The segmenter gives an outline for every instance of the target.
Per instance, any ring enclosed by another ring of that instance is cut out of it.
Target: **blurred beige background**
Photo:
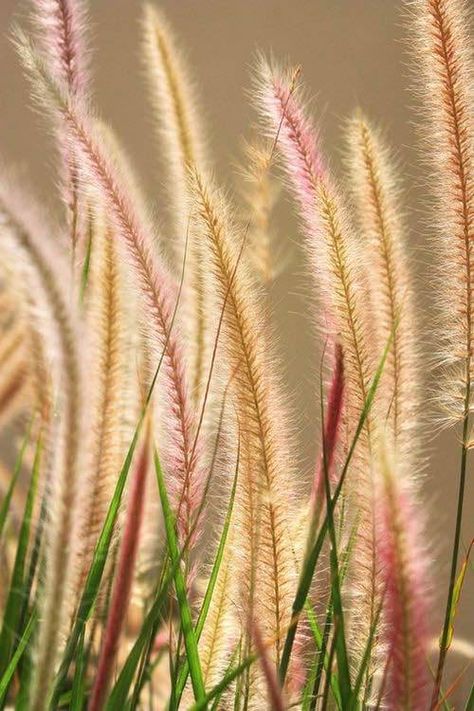
[[[419,277],[420,308],[423,314],[425,347],[430,350],[430,280],[423,212],[426,197],[417,185],[422,173],[416,149],[415,101],[407,90],[410,83],[404,22],[400,0],[169,0],[161,3],[181,38],[196,78],[209,131],[210,145],[221,177],[230,183],[232,166],[239,154],[240,138],[256,118],[245,94],[250,85],[250,71],[255,49],[272,50],[276,55],[302,65],[305,79],[315,97],[314,111],[321,120],[326,146],[336,166],[340,167],[342,125],[346,116],[359,104],[386,127],[404,165],[411,243]],[[135,0],[93,0],[91,13],[95,49],[93,59],[98,101],[104,114],[118,130],[152,197],[160,195],[161,177],[154,144],[139,55],[141,3]],[[310,308],[304,296],[306,280],[297,246],[298,238],[293,221],[285,218],[280,225],[281,239],[289,241],[294,257],[287,273],[275,284],[273,296],[287,369],[287,378],[297,414],[296,420],[303,447],[302,477],[308,475],[317,429],[317,387],[315,380],[320,358],[310,327]],[[17,0],[0,0],[0,154],[9,161],[27,165],[39,193],[47,199],[54,183],[52,150],[40,120],[27,108],[28,94],[7,35],[12,19],[24,17],[26,4],[18,5]],[[454,435],[433,432],[427,444],[428,463],[425,486],[430,543],[435,561],[435,583],[442,581],[439,595],[435,588],[436,623],[446,594],[447,555],[452,539],[457,481],[458,454]],[[472,567],[455,631],[460,637],[474,639],[474,577]],[[464,545],[474,534],[474,489],[471,464],[466,503]],[[453,654],[456,667],[460,671],[466,660]],[[472,669],[465,675],[472,680]]]

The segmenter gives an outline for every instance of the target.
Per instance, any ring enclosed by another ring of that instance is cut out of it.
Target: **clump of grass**
[[[32,33],[16,27],[13,39],[38,106],[57,140],[59,194],[65,209],[61,217],[43,216],[23,184],[0,172],[0,306],[0,412],[2,427],[16,427],[23,435],[13,470],[2,462],[0,533],[2,577],[0,644],[0,707],[23,709],[236,709],[314,709],[419,711],[447,707],[456,678],[444,692],[442,682],[470,553],[458,571],[467,454],[471,444],[473,153],[474,72],[467,33],[468,14],[462,0],[414,0],[409,27],[425,78],[425,115],[437,144],[423,147],[432,164],[440,280],[439,318],[445,319],[439,356],[444,378],[421,372],[425,361],[418,323],[421,306],[410,264],[399,169],[384,136],[359,109],[347,123],[348,189],[331,168],[303,90],[300,70],[258,57],[254,99],[263,127],[247,147],[235,196],[224,192],[212,174],[193,84],[177,37],[159,8],[147,4],[142,18],[143,50],[153,117],[168,174],[168,207],[160,221],[169,226],[175,260],[171,269],[164,258],[165,244],[115,135],[101,122],[94,95],[87,14],[82,0],[31,0]],[[287,248],[275,249],[273,215],[279,194],[286,188],[294,200],[312,281],[307,293],[324,351],[313,393],[321,408],[321,443],[306,492],[293,423],[296,417],[282,382],[269,300],[272,283],[286,265]],[[427,513],[418,487],[424,445],[421,404],[434,389],[446,419],[462,425],[462,449],[459,499],[446,609],[433,683],[430,676],[432,572]],[[147,557],[146,582],[140,566]],[[474,686],[465,709],[472,709]]]

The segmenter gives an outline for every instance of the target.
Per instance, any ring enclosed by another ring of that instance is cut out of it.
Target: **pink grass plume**
[[[389,711],[424,711],[428,708],[430,696],[430,680],[427,662],[429,647],[428,621],[429,609],[428,565],[426,552],[423,548],[424,530],[412,484],[403,471],[397,471],[386,450],[381,446],[375,490],[376,522],[376,554],[385,596],[381,632],[388,659],[385,679],[384,700]]]
[[[143,517],[144,499],[149,458],[149,429],[148,429],[140,452],[130,490],[125,522],[115,577],[115,581],[107,620],[97,668],[97,672],[88,707],[89,711],[99,711],[103,706],[109,687],[115,663],[119,641],[128,608],[135,567],[135,563],[140,536],[140,530]]]
[[[85,37],[86,29],[86,13],[83,0],[33,0],[34,20],[40,45],[53,77],[70,93],[77,96],[85,96],[88,92],[89,78],[88,55],[87,45]]]
[[[323,435],[323,451],[320,456],[315,475],[311,495],[311,510],[319,506],[324,499],[325,473],[326,468],[330,479],[340,434],[340,429],[344,400],[344,367],[342,347],[336,343],[332,377],[329,390],[326,408]]]
[[[83,0],[33,0],[33,21],[36,27],[36,36],[50,74],[68,95],[87,100],[90,92],[90,79],[87,42],[86,37],[87,17]],[[61,188],[63,201],[68,211],[73,252],[83,229],[84,216],[79,195],[77,168],[74,155],[67,143],[65,128],[60,120],[56,129],[59,154],[62,166]]]

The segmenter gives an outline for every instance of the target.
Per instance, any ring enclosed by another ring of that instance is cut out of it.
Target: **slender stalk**
[[[442,678],[448,650],[448,639],[452,605],[457,572],[462,525],[467,467],[467,462],[468,448],[467,444],[469,433],[469,405],[471,384],[469,374],[467,378],[466,399],[466,406],[463,424],[463,437],[461,447],[461,457],[457,504],[456,519],[452,553],[449,585],[443,627],[440,643],[440,649],[430,709],[434,710],[437,706],[441,687]]]

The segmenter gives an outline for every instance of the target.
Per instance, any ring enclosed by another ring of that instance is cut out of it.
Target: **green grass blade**
[[[85,629],[83,629],[81,633],[77,649],[76,662],[76,666],[71,694],[70,707],[69,705],[70,711],[82,711],[84,706],[85,698],[85,675],[86,665],[84,641],[85,635]]]
[[[16,639],[22,635],[20,629],[24,596],[29,595],[29,591],[25,590],[24,579],[25,564],[30,536],[31,523],[38,486],[42,447],[40,439],[37,444],[30,483],[27,495],[23,517],[18,540],[16,555],[10,583],[10,587],[5,607],[3,622],[0,637],[0,677],[4,674],[12,653]]]
[[[228,671],[223,678],[201,701],[197,701],[190,709],[189,711],[203,711],[212,700],[223,693],[230,685],[234,680],[239,678],[257,659],[257,655],[250,655],[234,669]]]
[[[4,699],[9,687],[9,685],[21,658],[28,644],[37,620],[36,613],[35,611],[31,616],[26,626],[21,639],[0,681],[0,705],[3,705]]]
[[[368,640],[364,652],[359,671],[357,675],[352,693],[352,697],[348,706],[348,711],[355,711],[359,700],[359,696],[365,674],[371,658],[372,646],[375,636],[383,607],[384,596],[383,594],[370,630]]]
[[[138,637],[133,646],[122,669],[110,695],[106,707],[106,711],[114,711],[114,709],[121,708],[126,702],[134,676],[138,667],[142,654],[161,615],[166,601],[169,588],[172,583],[178,568],[181,562],[182,556],[174,562],[173,566],[165,579],[153,604],[146,616]]]
[[[325,442],[323,437],[323,466],[328,528],[329,536],[331,545],[330,554],[331,584],[331,596],[334,613],[335,631],[335,650],[339,675],[339,683],[342,705],[344,709],[351,698],[352,693],[348,657],[345,636],[344,616],[342,603],[341,586],[338,551],[338,545],[335,527],[328,468],[327,463]],[[322,422],[325,422],[324,411],[324,399],[322,389],[322,377],[321,379],[321,395],[320,399],[321,405]],[[328,675],[330,675],[332,665],[330,660]]]
[[[226,673],[230,672],[234,665],[236,658],[240,656],[240,643],[234,650],[231,656],[227,669]],[[214,699],[211,709],[211,711],[218,711],[220,701],[224,692],[224,691],[217,693]]]
[[[136,429],[117,482],[99,539],[95,549],[92,562],[80,601],[73,628],[69,637],[56,680],[49,708],[55,709],[60,696],[81,635],[92,610],[99,588],[104,570],[116,520],[125,486],[138,440],[143,419],[143,414]]]
[[[30,425],[23,441],[15,463],[14,472],[7,491],[0,507],[0,538],[1,538],[10,506],[13,494],[22,466],[24,455],[29,442],[31,427]]]
[[[187,597],[185,581],[180,566],[175,569],[174,579],[182,630],[193,690],[197,703],[205,699],[205,691],[198,651],[196,638],[192,622],[191,611]],[[175,520],[169,501],[159,458],[155,448],[154,459],[159,492],[162,506],[169,552],[172,564],[179,560],[180,556],[175,527]]]
[[[465,709],[465,711],[474,711],[474,683],[473,685],[470,692],[470,693]]]
[[[195,632],[197,641],[199,641],[209,610],[223,557],[231,520],[236,491],[240,459],[240,443],[237,454],[236,469],[225,520],[216,555],[196,625]],[[186,661],[179,674],[175,692],[176,702],[176,707],[178,706],[186,683],[189,671]]]
[[[324,542],[327,533],[328,521],[328,513],[327,511],[324,520],[317,537],[307,556],[302,569],[292,609],[292,622],[289,627],[286,638],[279,670],[280,681],[283,687],[286,678],[299,618],[308,595],[315,570]],[[353,454],[373,403],[393,337],[390,337],[369,389],[349,451],[337,486],[331,501],[331,509],[334,510],[340,495]]]
[[[83,303],[88,285],[93,243],[94,229],[94,218],[90,213],[89,218],[87,246],[84,262],[81,274],[80,303]]]
[[[328,666],[328,671],[326,676],[321,707],[321,711],[326,711],[328,706],[329,696],[329,691],[331,686],[330,681],[332,677],[332,668],[333,666],[335,653],[337,654],[337,649],[339,634],[337,626],[337,621],[336,619],[334,634],[329,653]]]
[[[324,669],[328,674],[329,664],[329,658],[327,652],[327,645],[331,628],[332,616],[332,599],[330,599],[326,616],[324,628],[322,632],[312,608],[307,600],[305,608],[310,629],[312,633],[319,654],[315,656],[313,684],[309,693],[308,708],[315,708],[312,704],[311,700],[318,695],[323,671]],[[338,709],[342,709],[338,675],[336,671],[331,674],[331,683],[333,693]]]

